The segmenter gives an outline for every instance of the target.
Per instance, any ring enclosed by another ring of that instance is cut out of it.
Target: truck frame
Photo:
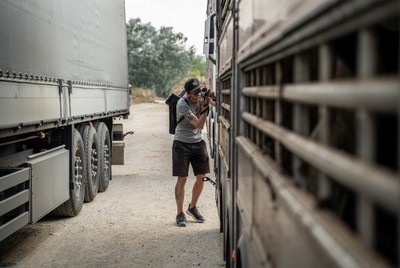
[[[129,113],[130,97],[130,88],[128,84],[125,12],[124,0],[92,1],[88,0],[56,1],[15,1],[7,0],[0,2],[0,201],[0,241],[26,225],[35,223],[49,213],[61,216],[76,216],[81,210],[84,202],[91,202],[98,192],[106,190],[112,177],[111,170],[113,155],[113,140],[124,135],[113,130],[113,119],[127,117]],[[123,153],[123,147],[118,144],[118,153]]]
[[[400,267],[400,157],[399,132],[400,118],[399,39],[400,2],[389,0],[297,0],[277,1],[255,0],[208,0],[204,52],[208,62],[208,86],[217,92],[217,103],[213,128],[215,132],[210,141],[215,153],[216,199],[224,242],[224,257],[227,267]]]

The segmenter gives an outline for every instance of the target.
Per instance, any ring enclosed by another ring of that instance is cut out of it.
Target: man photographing
[[[187,222],[183,209],[185,189],[185,185],[188,177],[189,165],[191,165],[196,179],[192,191],[192,197],[186,213],[191,216],[198,222],[205,222],[204,218],[199,212],[196,206],[204,186],[203,178],[205,174],[210,172],[209,162],[209,158],[205,141],[202,138],[202,130],[205,124],[209,109],[210,101],[214,106],[215,102],[215,96],[213,91],[202,88],[197,78],[189,78],[184,85],[185,93],[177,104],[177,121],[184,116],[184,118],[176,127],[174,140],[172,148],[173,168],[173,176],[177,176],[177,182],[175,188],[175,196],[177,208],[176,224],[181,227],[185,227]]]

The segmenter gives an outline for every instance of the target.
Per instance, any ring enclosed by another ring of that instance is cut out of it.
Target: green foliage
[[[191,69],[189,75],[191,77],[203,77],[205,76],[206,68],[206,64],[204,56],[197,56],[192,60],[191,65]]]
[[[142,24],[140,19],[131,19],[127,25],[128,56],[129,74],[129,81],[133,88],[141,87],[154,89],[158,96],[166,96],[174,85],[184,77],[187,76],[193,65],[195,51],[193,47],[186,49],[186,44],[187,38],[181,33],[174,33],[172,27],[162,27],[158,30],[153,27],[150,23]]]

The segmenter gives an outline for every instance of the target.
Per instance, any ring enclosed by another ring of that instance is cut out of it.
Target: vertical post
[[[238,241],[240,238],[240,234],[243,230],[240,230],[240,215],[237,206],[238,173],[238,152],[236,143],[236,139],[242,132],[241,115],[242,111],[241,90],[242,88],[241,83],[243,83],[245,79],[239,79],[244,77],[236,62],[236,57],[238,34],[239,29],[238,24],[238,11],[236,7],[236,1],[231,1],[231,7],[233,19],[233,24],[234,32],[233,30],[232,59],[231,65],[232,70],[231,87],[231,100],[230,104],[231,110],[231,126],[230,135],[231,139],[230,146],[230,157],[231,161],[230,172],[232,187],[232,226],[231,224],[232,229],[231,242],[232,246],[229,254],[236,253],[238,250]],[[233,266],[237,266],[235,258],[233,261]],[[231,258],[231,256],[227,256],[227,258]]]
[[[294,79],[295,83],[299,83],[307,81],[309,77],[309,69],[308,62],[304,56],[299,54],[294,57]],[[298,103],[293,103],[293,127],[294,131],[298,134],[304,134],[306,129],[307,119],[305,115],[305,109],[302,104]],[[301,187],[306,187],[305,182],[301,173],[300,172],[302,161],[297,155],[293,155],[293,173],[295,182]]]
[[[321,83],[328,81],[331,77],[332,71],[332,53],[331,49],[328,44],[324,44],[319,47],[319,79]],[[330,123],[329,125],[330,111],[326,105],[320,105],[319,108],[319,115],[318,132],[319,142],[324,145],[328,145],[329,143]],[[331,186],[328,179],[327,175],[321,172],[318,172],[318,182],[317,195],[318,201],[322,202],[326,200],[330,197],[331,193]]]
[[[282,73],[282,65],[280,61],[277,61],[275,69],[276,69],[275,76],[276,86],[278,90],[278,96],[275,101],[275,124],[279,126],[283,125],[282,124],[282,116],[281,101],[281,97],[283,88]],[[275,160],[280,167],[282,163],[282,157],[281,146],[279,142],[280,141],[275,140],[274,142],[275,150]]]
[[[262,100],[259,98],[255,98],[255,115],[258,117],[262,117],[262,108],[261,110],[262,102],[261,104]],[[255,134],[255,142],[260,148],[262,145],[262,133],[258,129],[254,128]],[[258,86],[260,85],[261,77],[260,71],[259,69],[255,69],[253,72],[255,73],[255,85],[253,86]]]
[[[398,236],[397,239],[398,251],[397,253],[399,257],[400,258],[400,206],[398,206],[397,217],[397,224],[398,222],[397,229]],[[397,137],[398,141],[397,143],[398,145],[397,152],[398,160],[397,167],[399,171],[400,169],[400,146],[399,137]],[[400,127],[400,95],[398,99],[397,112],[397,116],[398,120],[397,121],[398,127]],[[400,204],[400,196],[398,199],[398,204]],[[399,260],[398,268],[400,268],[400,259]],[[400,56],[399,58],[399,67],[400,65]],[[400,182],[398,185],[398,186],[400,190]],[[399,77],[400,75],[400,69],[399,71]]]
[[[374,161],[375,153],[375,131],[373,118],[370,112],[364,109],[360,109],[356,111],[356,124],[357,138],[356,151],[361,160],[367,162],[371,163]],[[361,29],[358,36],[358,54],[357,65],[358,75],[360,79],[371,77],[376,73],[377,59],[376,36],[372,29]],[[358,197],[358,206],[357,225],[363,241],[369,246],[372,246],[374,242],[374,211],[371,201],[366,197],[359,194]]]

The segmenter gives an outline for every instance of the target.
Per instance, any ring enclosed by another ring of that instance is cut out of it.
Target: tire
[[[98,192],[99,186],[99,180],[98,165],[99,163],[98,158],[99,146],[97,133],[94,127],[90,124],[84,124],[80,129],[83,140],[85,154],[86,164],[86,173],[84,177],[86,178],[85,197],[85,202],[89,202],[93,201],[96,196]]]
[[[65,202],[53,211],[52,215],[61,216],[72,217],[78,215],[83,207],[85,192],[85,180],[83,175],[86,171],[85,155],[82,137],[81,136],[78,130],[74,129],[73,138],[73,147],[71,151],[74,155],[73,162],[74,173],[71,179],[71,183],[74,187],[70,191],[70,199]]]
[[[104,192],[108,188],[111,177],[111,140],[108,128],[104,122],[99,122],[94,125],[97,131],[99,143],[99,158],[98,156],[99,162],[99,187],[98,192]]]
[[[224,207],[224,202],[222,194],[222,188],[220,185],[218,189],[216,187],[216,195],[218,196],[219,200],[218,202],[217,200],[217,206],[219,209],[219,221],[220,233],[223,233],[224,229],[224,212],[223,205]],[[219,205],[218,207],[218,203],[219,201]]]
[[[227,267],[231,267],[231,248],[229,226],[229,224],[226,229],[227,232],[224,235],[224,258],[226,266]]]

